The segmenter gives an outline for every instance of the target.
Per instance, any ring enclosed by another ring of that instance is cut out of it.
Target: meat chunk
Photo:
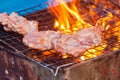
[[[13,12],[13,13],[9,15],[9,17],[12,21],[16,23],[15,27],[14,25],[13,28],[14,26],[13,31],[17,32],[21,34],[25,34],[24,35],[32,31],[38,31],[38,23],[35,21],[30,21],[23,17],[18,15],[18,14]],[[8,28],[9,28],[9,27],[8,26]]]
[[[49,31],[42,31],[29,33],[25,35],[23,39],[23,43],[32,48],[42,50],[46,50],[51,49],[55,46],[52,44],[52,40],[53,42],[54,38],[58,38],[60,34],[59,32],[53,31],[47,30]]]
[[[91,28],[86,28],[79,31],[75,34],[73,35],[75,38],[76,39],[81,43],[79,44],[83,44],[82,45],[87,47],[87,45],[89,49],[91,47],[89,46],[94,46],[99,44],[102,40],[102,32],[101,28],[95,27],[89,27]]]
[[[0,15],[0,23],[3,25],[7,25],[7,22],[8,24],[10,20],[6,12],[2,13]]]
[[[26,34],[32,31],[38,31],[38,22],[34,21],[27,20],[27,19],[23,17],[18,15],[18,14],[14,12],[9,15],[9,16],[5,13],[0,14],[0,21],[2,24],[3,26],[4,24],[4,29],[7,31],[13,31],[18,33],[21,34],[25,35]]]
[[[83,29],[72,35],[63,35],[56,39],[56,42],[54,42],[55,49],[63,54],[66,53],[71,54],[75,56],[81,56],[83,53],[84,52],[88,49],[92,47],[92,46],[96,46],[99,45],[102,40],[102,36],[101,35],[102,33],[100,29],[96,27],[92,27],[84,29]]]
[[[54,46],[56,51],[61,52],[63,55],[67,53],[68,54],[70,54],[76,56],[79,54],[80,55],[82,55],[85,50],[85,48],[83,48],[79,41],[76,39],[75,39],[73,35],[62,35],[54,41]]]
[[[42,50],[46,50],[54,48],[57,51],[62,53],[63,54],[67,54],[65,53],[70,54],[76,56],[81,56],[85,51],[93,46],[95,46],[99,45],[102,40],[102,36],[101,35],[102,31],[99,28],[95,27],[91,27],[89,28],[83,29],[72,35],[65,34],[59,33],[61,32],[51,31],[42,31],[30,33],[24,36],[26,37],[23,38],[23,42],[30,47],[36,49]]]
[[[66,34],[63,34],[57,31],[49,31],[51,30],[45,31],[38,31],[38,23],[35,21],[30,21],[23,17],[18,15],[18,14],[13,12],[13,13],[9,15],[9,16],[5,13],[0,14],[0,23],[5,26],[5,30],[10,31],[19,32],[17,33],[22,34],[24,35],[23,42],[26,45],[32,48],[42,50],[42,51],[44,50],[53,49],[51,48],[57,49],[55,50],[62,53],[63,54],[67,54],[65,53],[70,54],[76,56],[80,56],[88,49],[94,46],[96,46],[100,44],[101,41],[102,43],[102,31],[103,29],[99,27],[92,27],[83,29],[74,34],[70,35]]]
[[[6,27],[3,28],[7,31],[11,31],[12,26],[16,25],[15,24],[9,17],[6,12],[2,13],[0,15],[0,23]],[[6,28],[9,26],[11,28]]]

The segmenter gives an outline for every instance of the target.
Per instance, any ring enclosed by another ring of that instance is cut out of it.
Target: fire
[[[109,46],[110,48],[110,45],[109,45],[107,40],[105,39],[108,39],[113,36],[116,36],[117,38],[116,42],[110,44],[114,44],[111,46],[111,50],[114,51],[119,50],[120,48],[120,20],[118,20],[116,18],[116,16],[114,16],[110,13],[107,13],[109,14],[105,17],[101,18],[97,21],[96,26],[100,26],[99,25],[104,28],[106,33],[109,33],[107,32],[112,33],[112,35],[110,34],[106,34],[108,35],[104,36],[105,40],[104,38],[102,42],[100,45],[96,46],[93,47],[86,51],[80,58],[80,59],[84,61],[85,60],[99,56],[103,54],[105,49]],[[117,20],[116,22],[114,25],[114,27],[109,24],[109,22],[110,20]]]
[[[113,16],[111,13],[107,13],[109,14],[105,17],[101,18],[97,21],[95,26],[100,26],[106,30],[108,30],[110,26],[110,25],[107,24],[108,21],[112,20]]]
[[[54,24],[54,28],[56,28],[62,32],[63,33],[69,34],[74,33],[81,29],[91,27],[92,25],[86,22],[82,19],[76,6],[76,1],[78,0],[72,0],[69,2],[68,3],[64,0],[54,0],[50,2],[49,5],[50,10],[56,17]],[[80,58],[80,60],[84,61],[85,60],[96,57],[102,55],[104,51],[109,45],[107,41],[105,40],[107,39],[103,40],[101,44],[97,46],[95,46],[91,48],[85,52],[84,53]],[[105,30],[106,32],[108,31],[109,33],[109,30],[111,27],[111,25],[109,23],[110,20],[113,20],[114,16],[113,17],[112,13],[107,13],[109,14],[105,17],[99,19],[95,24],[96,27],[100,27],[99,26]],[[120,44],[120,21],[119,21],[117,22],[116,22],[115,26],[110,32],[114,32],[113,34],[114,36],[118,36],[118,41]],[[118,50],[120,47],[120,45],[116,45],[118,46],[112,47],[113,51]],[[92,11],[88,12],[92,15],[96,15],[94,11],[90,10]],[[68,58],[69,55],[64,55],[63,58]],[[108,35],[104,38],[108,38],[112,35]],[[96,6],[92,5],[93,8],[96,8]],[[99,0],[95,0],[96,4],[98,1]],[[54,7],[52,6],[55,5]]]
[[[52,4],[53,4],[52,0],[49,4],[50,10],[53,14],[55,14],[56,17],[54,25],[54,28],[56,28],[62,32],[63,33],[73,33],[79,30],[85,28],[93,26],[91,25],[90,24],[85,22],[80,16],[79,12],[75,4],[76,4],[76,0],[72,0],[72,1],[68,3],[64,0],[53,0],[56,6],[54,8]]]

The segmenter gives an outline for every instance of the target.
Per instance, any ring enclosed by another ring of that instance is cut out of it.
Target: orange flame
[[[56,28],[60,30],[61,32],[66,33],[73,33],[81,29],[88,27],[92,26],[91,25],[83,21],[84,20],[80,17],[79,12],[75,4],[76,4],[76,0],[73,0],[69,3],[68,3],[64,0],[53,0],[56,6],[54,7],[50,4],[54,3],[52,1],[49,3],[50,11],[54,14],[56,14],[54,15],[58,18],[56,20],[55,18],[54,28]]]
[[[62,32],[62,33],[66,33],[71,34],[69,33],[74,33],[81,29],[90,27],[93,25],[91,25],[88,23],[87,23],[82,19],[76,6],[76,0],[72,0],[72,1],[68,3],[64,0],[54,0],[50,2],[49,5],[50,10],[56,17],[54,25],[54,28],[56,28]],[[104,53],[102,53],[104,49],[108,46],[107,41],[103,40],[101,44],[97,46],[93,47],[85,52],[80,58],[80,60],[84,60],[83,61],[88,59],[96,57],[101,55]],[[97,21],[95,25],[96,27],[100,26],[100,28],[105,30],[107,31],[111,26],[110,24],[106,24],[111,20],[112,20],[114,16],[113,17],[112,13],[107,13],[109,14],[105,17],[101,18]],[[119,35],[118,40],[120,43],[120,32],[119,34],[120,28],[118,30],[118,27],[116,27],[115,30],[116,31],[118,32],[113,34],[118,35]],[[91,10],[89,13],[92,15],[95,15],[94,11]],[[115,26],[120,26],[120,21],[116,23]],[[113,50],[118,50],[120,46],[118,47],[114,47]],[[63,58],[67,58],[68,56],[69,55],[64,55]],[[92,8],[96,8],[96,6],[92,5]],[[99,0],[95,0],[95,3],[99,2],[97,1]],[[52,3],[53,4],[54,2],[55,6],[53,7]]]

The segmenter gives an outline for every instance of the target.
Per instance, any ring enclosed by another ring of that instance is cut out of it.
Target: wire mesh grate
[[[45,9],[47,7],[47,3],[42,3],[40,4],[39,4],[35,6],[28,8],[24,9],[24,10],[17,11],[15,12],[19,13],[19,15],[25,15],[39,10]]]
[[[94,46],[92,47],[84,53],[84,55],[80,57],[75,57],[71,55],[66,55],[62,56],[61,53],[56,52],[54,49],[49,50],[45,51],[42,51],[42,52],[38,50],[30,49],[23,44],[22,41],[22,36],[16,33],[12,32],[7,32],[0,28],[0,40],[1,40],[12,47],[18,51],[23,52],[27,57],[28,58],[35,61],[36,62],[50,69],[55,70],[55,74],[56,73],[58,69],[66,66],[69,66],[78,62],[81,61],[87,60],[92,58],[97,57],[101,55],[106,53],[115,51],[119,49],[120,49],[120,24],[116,25],[115,24],[118,22],[115,22],[114,25],[112,25],[111,26],[109,29],[104,32],[103,33],[103,38],[104,36],[102,43],[98,46]],[[18,12],[18,13],[22,15],[28,19],[30,20],[34,20],[39,22],[39,30],[53,30],[53,27],[55,16],[48,11],[48,9],[38,10],[33,9],[36,8],[34,7],[19,11]],[[92,3],[92,6],[94,2],[89,4],[84,2],[81,2],[82,6],[78,5],[79,7],[78,6],[82,18],[86,21],[94,25],[98,19],[102,16],[104,16],[108,13],[103,13],[106,12],[100,8],[97,8],[96,11],[98,11],[99,14],[101,14],[101,15],[99,15],[96,13],[94,14],[96,15],[91,15],[88,10]],[[29,10],[33,10],[32,13],[27,13],[25,12]],[[25,13],[25,15],[20,13],[20,12]],[[37,6],[36,7],[40,7],[41,5]],[[102,15],[101,13],[102,12],[103,12]],[[110,21],[110,24],[113,24],[111,23]],[[87,5],[89,6],[84,6]]]
[[[72,58],[67,58],[66,58],[64,62],[64,59],[62,63],[58,63],[58,64],[55,62],[54,63],[54,58],[57,56],[52,56],[53,54],[48,55],[49,58],[46,58],[44,55],[45,61],[45,62],[43,60],[43,63],[46,63],[48,64],[52,62],[53,63],[55,64],[51,65],[51,66],[55,65],[54,66],[58,65],[60,64],[61,66],[63,62],[63,65],[65,61],[66,63],[67,59],[69,64],[71,62],[71,63],[76,61],[78,60],[82,61],[79,59],[85,60],[93,58],[109,52],[112,52],[117,50],[120,49],[120,36],[119,32],[120,34],[120,29],[116,29],[119,28],[120,25],[113,27],[113,24],[111,28],[104,32],[103,33],[103,38],[104,36],[102,43],[98,46],[94,46],[90,48],[90,49],[86,51],[82,57],[77,58],[71,57]],[[31,13],[27,15],[25,15],[25,17],[31,20],[35,20],[39,22],[40,24],[40,30],[42,30],[53,29],[54,17],[55,19],[54,15],[49,12],[48,9],[42,9],[44,10],[33,12],[35,13]],[[78,8],[80,12],[82,18],[86,21],[94,25],[101,16],[103,17],[107,15],[107,11],[106,11],[98,6],[98,8],[96,8],[97,13],[96,11],[95,14],[96,15],[91,15],[91,13],[88,13],[88,9],[90,8],[91,4],[96,6],[96,4],[92,4],[96,2],[91,3],[83,2],[80,4],[82,5],[78,4]],[[39,60],[40,60],[41,62],[41,58],[43,58],[43,55],[40,56],[42,57],[40,57],[36,58],[37,61],[37,59]],[[107,4],[111,4],[111,5],[113,4],[108,2]],[[51,58],[50,62],[48,62],[50,57],[50,60]],[[85,6],[85,5],[89,5],[90,6]],[[95,11],[95,10],[96,9],[92,10]],[[109,23],[112,24],[112,22]],[[69,63],[69,59],[70,59],[70,61]],[[62,59],[64,58],[59,58]],[[63,60],[58,60],[61,61]],[[57,60],[56,58],[55,60]],[[40,58],[40,59],[39,59],[38,58]]]
[[[4,44],[9,45],[10,47],[13,48],[15,51],[21,51],[22,52],[28,49],[28,47],[27,47],[23,44],[22,39],[23,36],[20,35],[16,33],[13,32],[6,32],[6,31],[4,31],[4,29],[2,27],[0,27],[0,39]],[[7,47],[6,48],[7,49]],[[8,48],[9,49],[9,48]],[[10,50],[9,51],[10,51]]]
[[[48,11],[48,9],[44,9],[39,11],[37,11],[26,15],[22,15],[25,17],[30,20],[34,20],[39,22],[40,23],[39,26],[39,30],[48,30],[49,28],[49,30],[53,29],[54,20],[55,16]]]
[[[32,50],[29,50],[26,52],[24,54],[37,61],[38,61],[45,66],[50,67],[51,66],[55,66],[50,68],[54,69],[58,68],[57,67],[68,63],[75,62],[74,59],[74,57],[72,55],[67,57],[68,58],[63,58],[62,54],[57,52],[54,50],[50,50],[42,52],[41,51],[30,49]]]

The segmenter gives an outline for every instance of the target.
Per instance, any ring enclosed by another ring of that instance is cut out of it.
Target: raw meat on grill
[[[30,21],[23,17],[18,15],[18,14],[13,12],[13,13],[9,15],[9,17],[12,21],[16,23],[16,26],[14,26],[14,30],[12,30],[20,33],[20,34],[24,34],[24,35],[32,31],[38,31],[38,23],[35,21]],[[8,28],[9,28],[9,27],[8,26]]]
[[[63,35],[56,39],[56,42],[54,42],[55,49],[63,54],[66,53],[71,54],[75,56],[79,56],[83,54],[83,52],[84,52],[88,49],[94,46],[95,46],[99,45],[102,40],[102,35],[101,37],[102,32],[100,28],[94,27],[89,27],[91,28],[87,28],[83,29],[72,35]]]
[[[101,30],[100,28],[95,27],[91,27],[89,28],[83,29],[72,35],[65,34],[59,33],[61,32],[51,31],[41,31],[37,32],[29,33],[23,38],[23,42],[28,46],[35,49],[46,50],[54,48],[57,51],[62,53],[63,54],[67,54],[65,53],[70,54],[75,56],[79,56],[83,54],[83,52],[84,52],[88,49],[93,46],[97,46],[102,41]]]
[[[14,25],[15,25],[11,20],[7,14],[6,12],[2,13],[0,15],[0,24],[4,25],[5,27],[3,28],[7,31],[10,31],[10,27],[8,30],[7,26],[12,27]]]
[[[89,49],[91,47],[89,46],[94,46],[99,44],[102,40],[102,36],[100,35],[102,35],[102,31],[105,30],[103,28],[95,27],[89,27],[91,28],[86,28],[78,31],[77,33],[73,34],[73,35],[75,38],[76,39],[81,43],[79,44],[83,44],[82,45],[87,47],[87,45]]]
[[[79,54],[80,55],[84,54],[82,53],[87,49],[83,47],[77,39],[75,39],[73,35],[61,35],[60,37],[55,39],[54,44],[55,50],[62,53],[63,55],[67,53],[68,54],[70,54],[76,56]],[[78,35],[78,37],[79,37],[79,36]]]
[[[54,48],[54,44],[53,46],[52,41],[54,41],[54,39],[59,37],[60,36],[60,32],[53,31],[47,30],[49,31],[43,31],[35,32],[31,32],[25,35],[23,39],[23,43],[28,46],[32,48],[41,50],[43,50],[41,51],[50,49]]]
[[[9,24],[10,18],[9,20],[8,16],[6,12],[2,13],[0,15],[0,23],[3,25],[7,25],[8,22]]]
[[[26,34],[32,31],[38,31],[38,22],[34,21],[27,20],[27,19],[23,17],[18,15],[18,14],[14,12],[12,13],[8,16],[7,13],[4,13],[0,14],[0,22],[3,26],[4,24],[4,29],[7,31],[13,31],[18,33],[21,34],[25,35]]]
[[[52,30],[44,31],[38,31],[38,23],[35,21],[30,21],[23,17],[18,15],[18,14],[13,12],[13,13],[8,16],[7,13],[4,13],[0,14],[0,23],[5,26],[4,29],[8,31],[13,31],[24,35],[23,42],[26,45],[32,48],[42,50],[42,51],[44,50],[53,49],[53,48],[57,51],[62,53],[63,54],[67,54],[65,53],[70,54],[76,56],[81,56],[85,51],[93,46],[95,46],[99,45],[102,40],[102,36],[101,36],[103,28],[102,30],[101,28],[96,26],[96,27],[85,28],[85,29],[80,30],[74,34],[71,35],[67,34],[63,34],[58,31],[50,31]]]

